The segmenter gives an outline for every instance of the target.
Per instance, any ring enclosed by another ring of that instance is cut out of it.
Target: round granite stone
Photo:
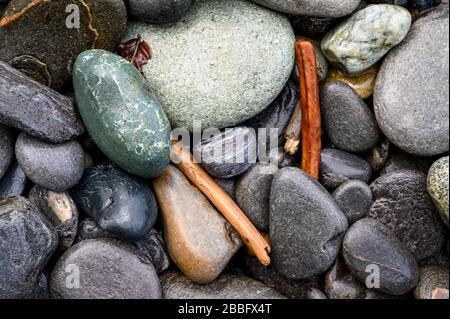
[[[447,227],[449,226],[449,157],[447,156],[435,162],[432,166],[428,174],[427,187],[429,193],[440,213]]]
[[[220,128],[233,126],[255,116],[267,107],[278,95],[290,76],[294,63],[294,46],[295,38],[288,18],[245,0],[197,0],[191,7],[184,19],[168,26],[163,26],[138,22],[130,22],[125,39],[135,38],[139,33],[152,47],[152,59],[143,67],[145,75],[152,89],[160,100],[173,126],[193,130],[194,120],[201,122],[203,128]]]

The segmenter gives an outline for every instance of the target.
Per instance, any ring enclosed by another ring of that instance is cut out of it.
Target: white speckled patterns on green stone
[[[342,71],[349,74],[355,74],[363,71],[367,69],[378,61],[395,46],[399,44],[406,36],[411,26],[412,20],[411,15],[408,10],[402,7],[394,5],[381,4],[379,5],[370,5],[364,9],[356,13],[333,30],[326,34],[322,41],[322,50],[329,61]]]
[[[79,55],[75,64],[73,78],[75,94],[79,110],[86,128],[97,145],[109,158],[123,169],[135,175],[147,178],[154,177],[162,173],[170,161],[171,133],[170,123],[159,102],[149,91],[144,78],[131,64],[121,57],[103,50],[90,50]]]

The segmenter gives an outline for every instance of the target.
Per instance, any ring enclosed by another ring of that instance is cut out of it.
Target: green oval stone
[[[79,110],[84,123],[93,140],[107,157],[128,172],[146,178],[150,178],[160,175],[170,162],[171,134],[171,128],[168,119],[156,97],[149,91],[145,80],[134,66],[124,59],[112,53],[101,50],[88,50],[79,55],[75,63],[73,78],[75,94]]]

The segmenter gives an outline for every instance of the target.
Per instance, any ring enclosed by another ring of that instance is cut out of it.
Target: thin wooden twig
[[[321,151],[321,115],[319,99],[319,84],[317,72],[317,64],[315,52],[313,45],[307,40],[301,39],[296,42],[295,47],[296,54],[299,71],[302,118],[302,162],[301,166],[313,179],[318,180],[319,174]]]
[[[194,162],[192,154],[184,148],[183,143],[174,140],[172,148],[172,161],[185,175],[212,203],[224,216],[236,230],[241,237],[243,241],[256,256],[263,265],[269,265],[271,261],[269,255],[271,249],[269,244],[248,218],[226,192],[222,190],[219,186],[200,165]]]
[[[301,111],[300,100],[296,105],[289,124],[286,130],[285,135],[286,142],[284,147],[286,152],[292,156],[294,156],[298,151],[300,146],[301,138]]]

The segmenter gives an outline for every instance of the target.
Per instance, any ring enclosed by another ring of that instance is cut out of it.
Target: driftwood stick
[[[269,265],[271,261],[269,255],[271,249],[269,244],[248,218],[231,198],[220,187],[208,174],[200,165],[194,162],[192,154],[184,148],[183,143],[174,140],[172,148],[172,161],[199,190],[203,193],[224,216],[236,230],[250,250],[253,251],[256,256],[263,265]]]
[[[296,105],[288,126],[285,133],[285,137],[286,141],[285,146],[285,150],[289,155],[294,156],[298,151],[300,146],[301,136],[301,111],[300,100]]]
[[[301,166],[313,179],[318,180],[319,174],[321,151],[321,113],[319,99],[319,84],[317,72],[317,62],[314,47],[309,41],[301,39],[296,42],[295,47],[296,54],[299,71],[302,118],[302,162]]]

